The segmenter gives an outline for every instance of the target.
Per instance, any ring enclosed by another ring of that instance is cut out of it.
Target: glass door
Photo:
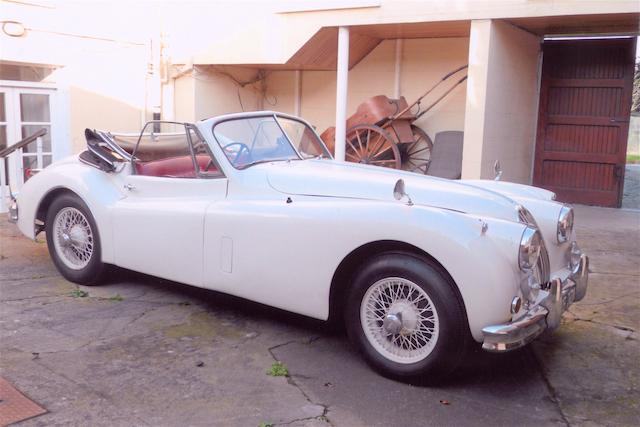
[[[44,128],[48,131],[45,135],[22,149],[22,158],[20,164],[20,176],[18,180],[18,186],[30,178],[33,174],[47,166],[51,163],[52,159],[51,132],[51,91],[28,89],[16,89],[14,96],[14,101],[17,105],[18,109],[16,116],[16,124],[19,137],[18,141],[31,135]]]
[[[29,178],[52,162],[52,107],[55,90],[51,89],[0,87],[0,150],[13,144],[35,133],[43,128],[47,130],[46,134],[27,146],[14,152],[6,159],[0,162],[0,172],[2,176],[0,183],[0,212],[6,211],[7,200],[9,193],[8,184],[13,188],[19,189]]]
[[[10,97],[9,93],[4,89],[0,87],[0,151],[4,150],[8,146],[8,142],[10,139],[10,132],[9,125],[11,121],[10,116],[10,109],[9,105]],[[0,213],[7,212],[9,199],[9,158],[0,159]]]

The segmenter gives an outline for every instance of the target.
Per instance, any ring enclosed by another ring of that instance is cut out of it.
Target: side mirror
[[[496,160],[494,164],[494,180],[496,181],[500,181],[501,179],[502,173],[503,173],[501,168],[500,161],[498,160]]]
[[[413,203],[409,195],[406,193],[405,188],[405,183],[403,179],[398,179],[394,187],[393,194],[395,199],[399,201],[403,199],[406,196],[408,200],[407,204],[410,206],[414,204]]]

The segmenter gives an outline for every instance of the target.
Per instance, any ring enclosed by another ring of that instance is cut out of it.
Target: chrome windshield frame
[[[297,158],[270,159],[256,162],[256,164],[268,162],[283,162],[295,160],[306,160],[310,159],[302,156],[291,139],[290,135],[286,132],[278,119],[279,117],[298,122],[307,127],[313,134],[323,153],[328,159],[333,160],[333,157],[328,149],[313,127],[305,120],[289,114],[272,111],[262,111],[260,112],[237,113],[220,116],[213,119],[209,126],[213,137],[216,143],[221,150],[227,161],[235,170],[242,170],[252,166],[252,163],[241,167],[234,165],[232,161],[227,157],[222,144],[216,135],[215,128],[219,125],[226,122],[236,120],[246,120],[264,118],[271,118],[273,119],[291,147]],[[204,123],[209,120],[203,120]]]

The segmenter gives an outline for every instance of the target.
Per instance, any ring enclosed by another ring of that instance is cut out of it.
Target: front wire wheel
[[[461,361],[470,338],[469,326],[462,298],[455,284],[446,271],[435,261],[425,256],[402,251],[389,251],[371,257],[354,273],[347,295],[344,308],[344,319],[349,338],[370,365],[382,374],[395,379],[406,380],[418,379],[423,382],[437,382],[455,369]]]
[[[362,300],[360,310],[360,319],[365,336],[374,349],[386,358],[398,363],[408,364],[417,362],[427,357],[432,351],[438,339],[439,329],[438,315],[433,303],[425,291],[414,283],[406,279],[395,277],[390,277],[379,280],[368,289]]]

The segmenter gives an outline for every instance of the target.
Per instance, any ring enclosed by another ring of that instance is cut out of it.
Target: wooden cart
[[[465,65],[447,74],[413,103],[409,105],[404,97],[397,99],[391,99],[384,95],[379,95],[372,98],[359,105],[355,113],[347,121],[345,152],[345,160],[352,162],[363,163],[411,171],[426,174],[429,167],[430,155],[433,144],[427,133],[413,123],[436,105],[456,87],[466,80],[466,74],[430,105],[416,114],[410,111],[414,106],[420,105],[421,101],[443,82],[468,67]],[[335,126],[322,132],[321,137],[331,151],[335,153]]]

